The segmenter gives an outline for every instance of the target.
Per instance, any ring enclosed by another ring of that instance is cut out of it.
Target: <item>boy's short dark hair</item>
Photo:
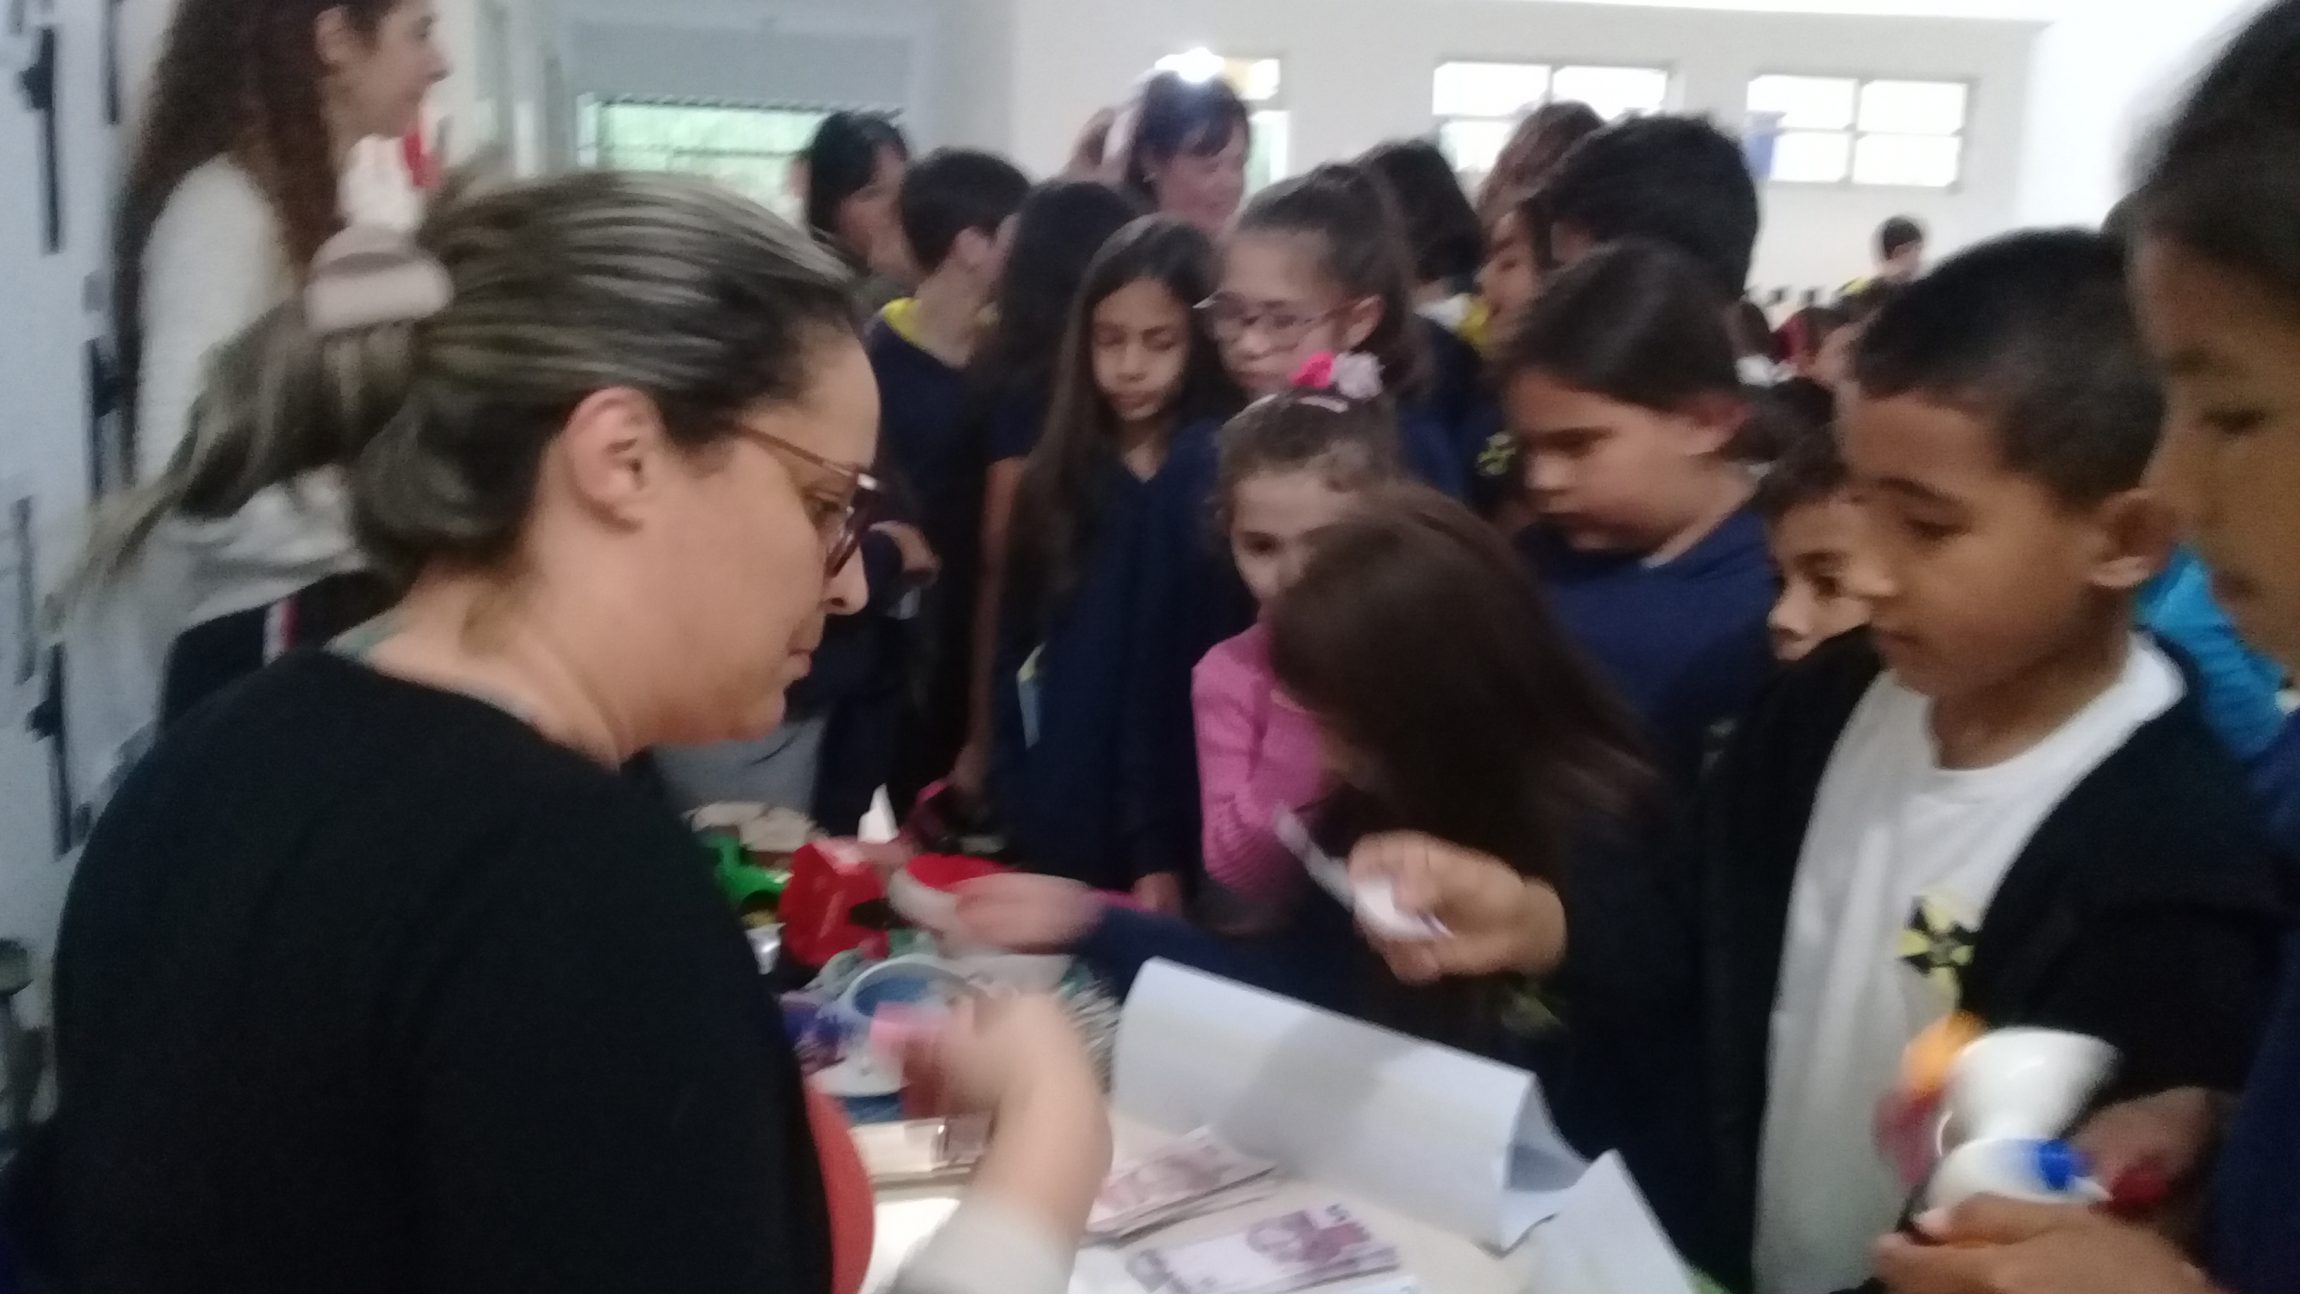
[[[1602,244],[1636,236],[1671,245],[1698,261],[1728,301],[1743,295],[1761,222],[1757,190],[1741,146],[1704,118],[1662,115],[1626,119],[1587,137],[1571,149],[1539,190],[1539,226],[1532,231],[1535,248],[1546,253],[1555,223],[1571,223]]]
[[[1765,524],[1776,525],[1795,508],[1822,502],[1846,488],[1848,473],[1832,429],[1811,424],[1786,414],[1777,423],[1788,440],[1782,451],[1758,482],[1752,505]]]
[[[898,203],[901,225],[922,273],[933,273],[944,263],[961,233],[971,230],[992,234],[1019,210],[1031,187],[1028,178],[1011,162],[990,153],[964,149],[939,149],[911,165],[905,173]]]
[[[1974,411],[1991,425],[2008,469],[2035,477],[2068,503],[2089,504],[2138,485],[2155,450],[2164,404],[2126,292],[2123,256],[2114,242],[2092,231],[2028,231],[1996,239],[1956,256],[1898,293],[1863,331],[1853,359],[1854,378],[1865,396],[1886,398],[1909,394]]]
[[[1504,383],[1533,372],[1542,372],[1567,385],[1645,408],[1667,411],[1699,395],[1742,392],[1735,347],[1724,314],[1727,303],[1698,263],[1671,245],[1631,238],[1604,247],[1548,279],[1525,315],[1494,350],[1490,367]]]
[[[1879,228],[1877,238],[1880,255],[1883,259],[1891,259],[1906,248],[1927,241],[1924,227],[1914,219],[1906,216],[1896,216],[1886,220]]]

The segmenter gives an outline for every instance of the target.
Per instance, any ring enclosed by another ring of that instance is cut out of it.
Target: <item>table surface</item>
[[[1393,1289],[1402,1278],[1413,1277],[1425,1294],[1521,1294],[1530,1280],[1532,1241],[1501,1257],[1463,1238],[1312,1183],[1284,1179],[1272,1195],[1156,1231],[1123,1249],[1091,1248],[1081,1251],[1069,1294],[1142,1294],[1141,1289],[1123,1270],[1125,1256],[1138,1247],[1186,1241],[1234,1231],[1260,1218],[1292,1209],[1344,1203],[1381,1239],[1399,1248],[1403,1267],[1389,1276],[1356,1278],[1319,1288],[1320,1294]],[[957,1189],[949,1186],[880,1193],[877,1204],[874,1249],[865,1293],[879,1291],[905,1260],[956,1208]],[[1141,1154],[1168,1137],[1118,1116],[1112,1123],[1118,1158]]]

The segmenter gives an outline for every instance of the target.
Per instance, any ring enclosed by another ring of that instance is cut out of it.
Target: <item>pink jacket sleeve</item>
[[[1280,697],[1266,669],[1237,639],[1214,648],[1193,673],[1193,701],[1202,807],[1202,852],[1208,877],[1238,897],[1256,905],[1280,903],[1292,897],[1301,882],[1300,865],[1275,838],[1272,822],[1279,807],[1299,810],[1320,797],[1323,781],[1315,726],[1308,716]]]

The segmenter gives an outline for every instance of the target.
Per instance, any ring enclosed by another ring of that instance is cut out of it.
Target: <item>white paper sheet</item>
[[[1154,962],[1139,975],[1122,1016],[1115,1067],[1114,1106],[1126,1116],[1177,1135],[1208,1126],[1242,1151],[1278,1162],[1282,1170],[1372,1201],[1497,1249],[1511,1248],[1538,1222],[1554,1214],[1586,1165],[1557,1135],[1533,1075],[1167,963]]]
[[[1563,1197],[1556,1215],[1536,1227],[1529,1249],[1534,1267],[1528,1289],[1542,1291],[1572,1291],[1576,1294],[1694,1294],[1691,1278],[1639,1193],[1617,1153],[1602,1156]]]

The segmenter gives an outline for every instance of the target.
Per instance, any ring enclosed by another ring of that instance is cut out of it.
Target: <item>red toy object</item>
[[[782,948],[789,957],[804,965],[818,967],[840,952],[862,947],[874,959],[887,956],[885,889],[876,872],[861,855],[835,842],[818,841],[803,847],[791,856],[791,879],[778,908],[783,924]],[[868,905],[876,905],[875,909],[857,913]]]

